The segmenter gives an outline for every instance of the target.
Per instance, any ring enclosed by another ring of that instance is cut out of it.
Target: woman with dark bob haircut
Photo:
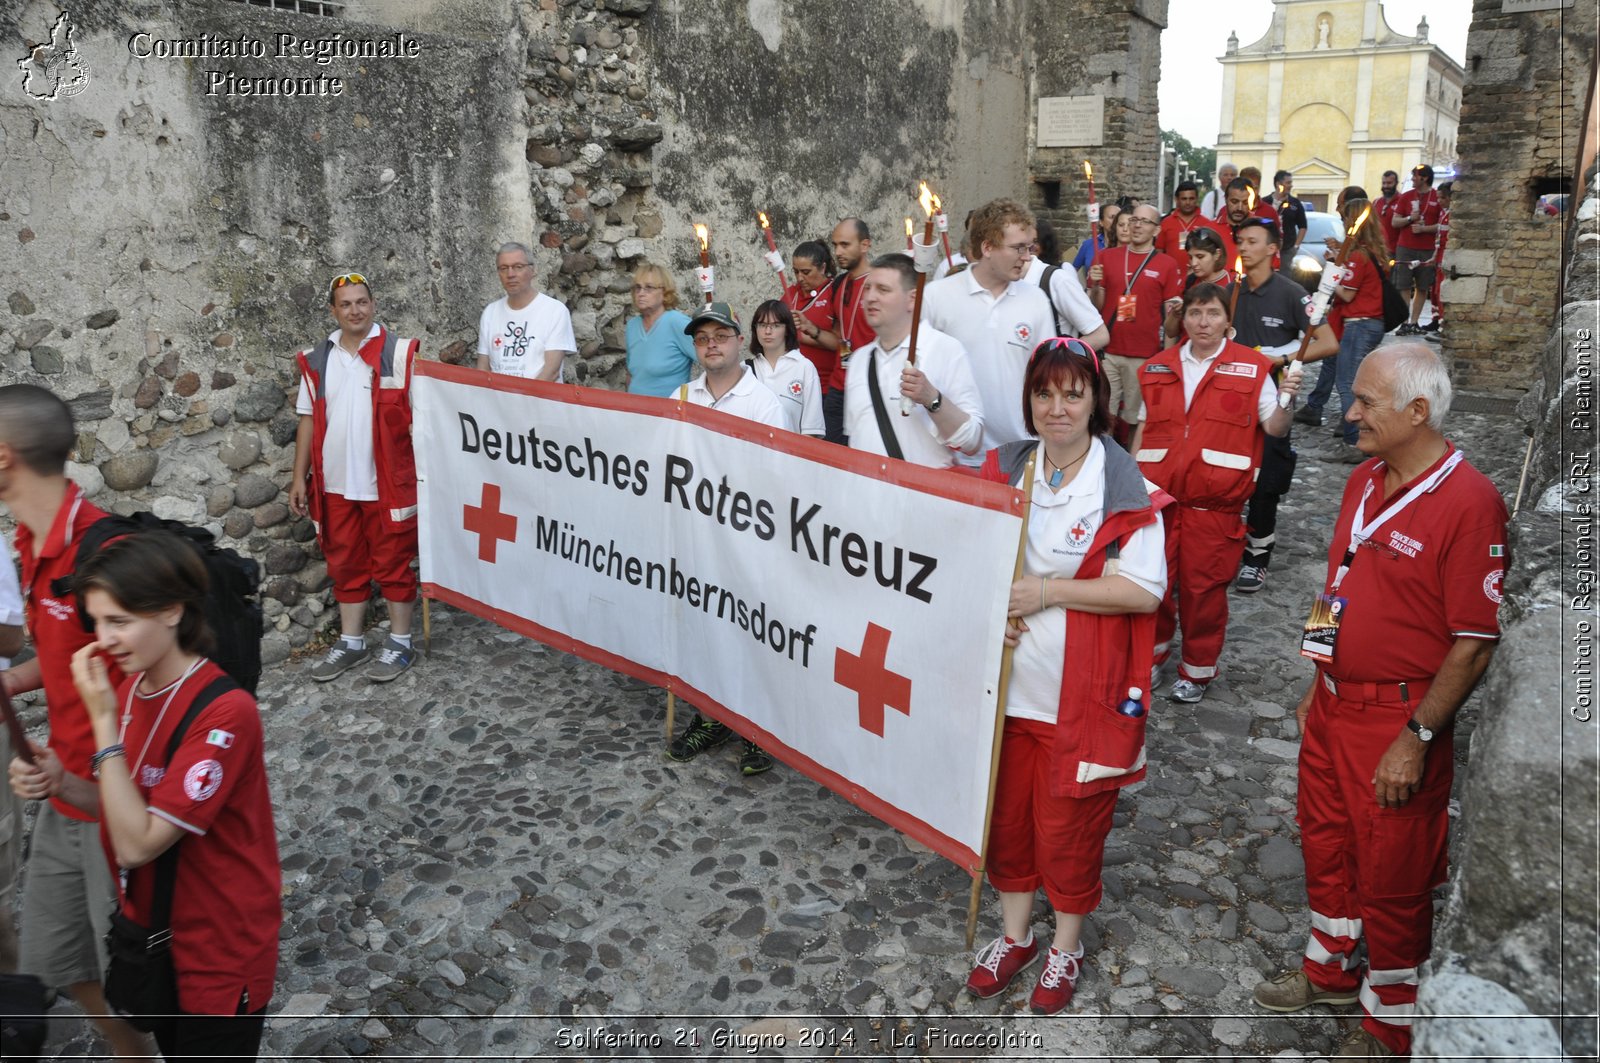
[[[1134,459],[1110,439],[1109,389],[1096,352],[1079,339],[1055,338],[1037,345],[1026,370],[1022,401],[1025,426],[1034,437],[989,452],[981,477],[1021,486],[1028,499],[1023,574],[1012,586],[1005,640],[1013,651],[988,852],[988,878],[999,894],[1003,933],[980,952],[966,986],[977,997],[994,997],[1043,954],[1046,959],[1030,1000],[1034,1012],[1054,1015],[1070,1003],[1081,967],[1083,919],[1100,903],[1103,853],[1119,788],[1145,777],[1144,727],[1148,703],[1144,690],[1153,658],[1154,616],[1167,582],[1161,509],[1171,498],[1149,490]],[[1053,941],[1047,952],[1036,942],[1030,925],[1036,891],[1042,886],[1055,915]]]
[[[175,976],[176,1016],[130,1013],[119,987],[118,961],[114,957],[108,977],[108,998],[140,1028],[152,1032],[165,1058],[256,1058],[275,977],[281,916],[281,878],[257,702],[204,655],[211,642],[203,611],[208,588],[205,564],[191,545],[165,532],[140,532],[114,541],[79,566],[75,579],[81,602],[95,624],[95,640],[73,656],[72,675],[91,721],[97,750],[92,760],[94,780],[69,774],[49,750],[34,746],[37,766],[12,760],[12,789],[30,800],[56,796],[99,818],[108,858],[125,872],[112,940],[124,930],[139,937],[162,930],[157,880],[170,873],[170,953]],[[128,678],[114,691],[105,661],[114,661]],[[167,753],[181,720],[188,722],[174,753]]]

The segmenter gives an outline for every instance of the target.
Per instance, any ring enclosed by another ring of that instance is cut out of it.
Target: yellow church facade
[[[1294,173],[1294,193],[1325,210],[1342,187],[1355,183],[1377,196],[1383,172],[1393,170],[1401,175],[1401,189],[1409,187],[1405,174],[1418,163],[1428,163],[1437,173],[1454,169],[1464,71],[1459,64],[1429,42],[1425,17],[1412,35],[1397,33],[1386,23],[1381,0],[1275,0],[1272,21],[1265,37],[1245,47],[1231,34],[1223,57],[1223,84],[1217,158],[1242,168],[1255,165],[1268,183],[1279,168]]]

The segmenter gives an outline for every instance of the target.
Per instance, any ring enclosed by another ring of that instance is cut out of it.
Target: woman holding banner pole
[[[1033,1011],[1053,1015],[1070,1003],[1083,954],[1080,936],[1083,920],[1100,902],[1103,852],[1119,788],[1144,777],[1145,686],[1153,657],[1155,611],[1164,593],[1167,576],[1160,510],[1171,499],[1148,487],[1134,460],[1110,439],[1109,387],[1095,351],[1081,340],[1057,337],[1035,347],[1026,372],[1022,401],[1025,426],[1038,439],[1009,443],[988,454],[982,477],[1021,485],[1028,499],[1023,570],[1012,586],[1006,641],[1014,649],[1002,707],[1005,716],[986,857],[989,880],[999,893],[1004,933],[980,952],[966,987],[979,998],[997,995],[1042,954],[1030,928],[1035,892],[1042,886],[1055,912],[1054,938],[1031,998]]]

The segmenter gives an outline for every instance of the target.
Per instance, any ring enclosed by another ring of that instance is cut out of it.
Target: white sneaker
[[[1171,700],[1186,703],[1199,703],[1205,695],[1206,687],[1202,685],[1180,677],[1175,680],[1167,696]]]

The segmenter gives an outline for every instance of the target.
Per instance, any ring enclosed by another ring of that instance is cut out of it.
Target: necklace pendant
[[[1063,482],[1064,474],[1063,469],[1057,468],[1051,473],[1048,483],[1051,488],[1059,488]]]

